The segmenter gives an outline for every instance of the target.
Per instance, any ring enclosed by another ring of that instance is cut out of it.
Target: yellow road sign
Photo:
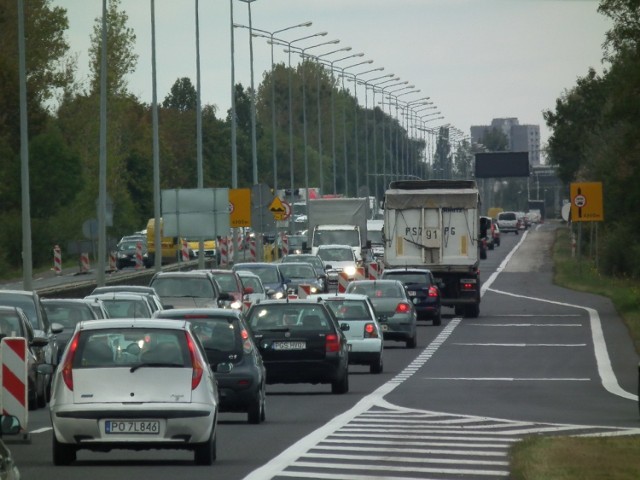
[[[274,219],[277,221],[282,221],[288,218],[290,214],[290,206],[286,203],[281,200],[277,195],[273,200],[269,206],[269,210],[273,215]]]
[[[603,208],[603,195],[601,182],[589,182],[587,183],[573,183],[570,185],[571,207],[571,218],[572,222],[598,221],[604,221]]]
[[[229,192],[230,227],[233,228],[247,227],[251,226],[251,189],[230,189]]]

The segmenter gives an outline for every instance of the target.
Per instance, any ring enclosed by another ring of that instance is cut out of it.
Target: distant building
[[[496,129],[504,133],[508,141],[509,150],[516,152],[527,151],[529,154],[529,161],[532,166],[540,165],[540,129],[539,125],[520,125],[517,118],[497,118],[492,120],[491,125],[470,126],[471,141],[474,143],[482,143],[482,139],[487,131]]]

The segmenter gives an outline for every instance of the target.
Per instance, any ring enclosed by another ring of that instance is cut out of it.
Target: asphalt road
[[[117,479],[138,477],[160,479],[238,479],[303,478],[348,479],[506,478],[508,474],[508,447],[528,434],[626,435],[640,433],[637,398],[638,358],[623,324],[608,299],[570,291],[552,285],[550,252],[554,225],[543,225],[522,235],[503,235],[501,246],[490,252],[481,265],[484,292],[479,319],[458,318],[447,308],[440,328],[420,322],[418,349],[409,350],[392,341],[385,344],[385,373],[372,376],[365,367],[351,367],[350,392],[345,395],[331,395],[329,386],[268,386],[267,421],[260,425],[249,425],[242,414],[221,414],[218,435],[218,461],[211,467],[193,467],[192,454],[175,451],[113,452],[107,453],[79,452],[77,462],[68,468],[51,466],[51,432],[47,409],[30,412],[31,444],[9,443],[24,479]]]

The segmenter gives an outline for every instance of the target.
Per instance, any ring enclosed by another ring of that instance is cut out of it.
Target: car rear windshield
[[[360,300],[337,300],[328,299],[326,303],[334,313],[338,320],[356,320],[371,321],[372,319],[371,313],[364,301]]]
[[[395,279],[401,281],[404,285],[411,284],[419,284],[427,286],[431,284],[429,275],[425,273],[413,272],[383,272],[383,278]]]
[[[191,367],[191,358],[186,341],[185,332],[180,330],[127,328],[123,329],[113,329],[85,330],[81,332],[73,362],[73,368],[126,367],[131,367],[142,364],[151,366],[155,365],[160,366]]]
[[[379,298],[383,297],[396,298],[402,297],[400,290],[402,287],[395,283],[368,282],[351,282],[347,288],[347,293],[363,294],[368,296],[371,298]]]
[[[506,212],[504,213],[500,213],[498,219],[500,220],[504,220],[511,221],[516,220],[516,214],[512,212]]]
[[[151,285],[160,297],[185,297],[208,298],[214,298],[215,294],[213,284],[205,277],[158,277],[154,279]]]
[[[252,310],[249,320],[249,325],[253,332],[259,331],[278,330],[303,331],[308,330],[325,332],[329,332],[333,330],[331,319],[327,313],[321,306],[312,304],[298,305],[285,303],[279,304],[260,305]]]
[[[185,318],[193,325],[193,331],[200,341],[206,353],[209,364],[217,364],[224,361],[240,360],[243,352],[243,342],[240,325],[237,321],[229,322],[228,317],[209,317],[205,318]]]

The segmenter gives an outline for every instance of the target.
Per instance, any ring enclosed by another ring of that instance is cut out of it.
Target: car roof
[[[258,279],[260,279],[260,277],[256,274],[250,271],[246,270],[239,270],[235,272],[241,277],[254,277]]]
[[[15,295],[32,296],[32,295],[37,292],[25,290],[20,290],[2,289],[4,290],[0,290],[0,295],[4,293],[12,294]]]
[[[148,295],[141,293],[119,292],[107,292],[105,293],[92,294],[85,297],[85,299],[94,299],[107,300],[111,299],[134,300],[140,300],[147,301]]]
[[[365,279],[367,280],[354,280],[350,283],[358,284],[362,284],[366,283],[369,284],[397,284],[395,283],[402,285],[402,284],[403,283],[398,280],[392,279],[379,279],[371,280]]]
[[[431,273],[431,270],[427,269],[415,268],[389,268],[383,270],[382,274],[387,273],[400,273],[404,272],[413,273]]]
[[[129,318],[127,319],[98,319],[78,322],[78,330],[91,330],[127,328],[152,328],[178,330],[185,330],[187,327],[187,322],[183,320]]]
[[[154,278],[161,277],[208,277],[211,275],[209,271],[201,270],[191,270],[189,271],[183,271],[161,272],[157,272],[154,276]]]
[[[329,301],[341,299],[342,300],[361,300],[365,301],[370,298],[366,295],[362,294],[346,293],[325,293],[319,294],[310,295],[306,298],[313,299],[318,299],[318,298]]]
[[[93,290],[92,294],[115,292],[123,292],[151,294],[157,294],[155,288],[150,286],[136,285],[106,285],[108,286],[97,287]]]
[[[348,249],[352,250],[352,249],[349,245],[339,244],[326,244],[318,246],[319,251],[321,249],[335,248]]]
[[[238,263],[234,265],[234,269],[236,267],[265,267],[265,266],[269,267],[278,268],[278,265],[273,263],[263,262],[246,262],[242,263]]]

